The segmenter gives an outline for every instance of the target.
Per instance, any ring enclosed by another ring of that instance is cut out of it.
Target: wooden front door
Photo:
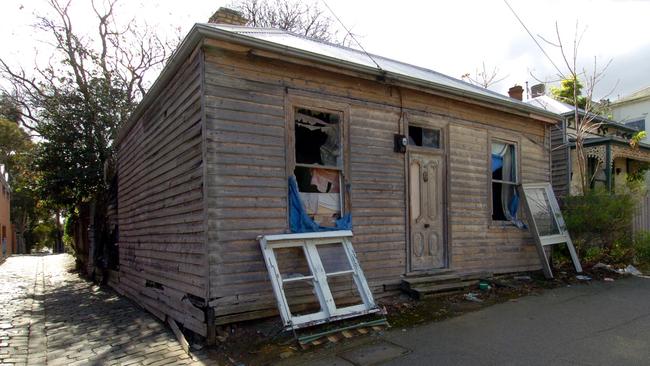
[[[444,211],[444,155],[410,152],[409,157],[410,233],[409,250],[411,271],[418,271],[445,268],[447,263]]]

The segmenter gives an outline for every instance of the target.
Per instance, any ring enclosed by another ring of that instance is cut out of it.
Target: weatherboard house
[[[559,119],[558,115],[427,69],[278,30],[219,24],[195,24],[119,135],[117,164],[119,240],[119,270],[113,273],[108,283],[163,319],[170,317],[185,328],[210,338],[218,325],[276,315],[278,311],[258,236],[290,233],[295,224],[291,217],[296,201],[315,226],[348,228],[357,259],[375,299],[396,293],[404,277],[450,269],[462,273],[477,271],[499,273],[540,269],[534,240],[528,231],[512,224],[522,217],[515,188],[522,182],[550,182],[550,129]],[[312,290],[297,291],[289,302],[293,308],[309,304]]]

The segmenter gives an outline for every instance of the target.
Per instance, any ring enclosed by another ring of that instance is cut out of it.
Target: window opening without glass
[[[440,130],[436,129],[432,129],[415,126],[408,126],[409,138],[409,145],[417,146],[422,147],[435,148],[437,149],[441,147],[440,134]]]
[[[294,170],[302,202],[308,215],[317,223],[323,226],[335,226],[335,221],[343,216],[343,192],[341,188],[343,184],[343,151],[341,143],[341,114],[303,108],[294,108],[295,150],[295,165]]]
[[[352,231],[332,231],[329,232],[271,235],[258,237],[284,326],[288,329],[297,329],[332,321],[378,312],[379,308],[375,304],[368,286],[350,241]]]
[[[550,183],[531,183],[521,185],[520,191],[523,197],[527,213],[529,230],[535,239],[539,256],[542,263],[544,273],[547,278],[553,278],[553,276],[548,259],[543,247],[556,244],[566,243],[570,253],[576,272],[582,272],[582,268],[568,232],[565,225],[561,212]]]
[[[518,158],[516,152],[516,145],[508,143],[493,141],[491,144],[491,172],[492,176],[491,180],[492,188],[492,220],[497,221],[516,221],[517,212],[519,207],[519,198],[516,188],[518,181],[517,171],[518,163]]]

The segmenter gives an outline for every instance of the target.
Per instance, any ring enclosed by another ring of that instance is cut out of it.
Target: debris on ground
[[[466,294],[465,293],[464,297],[466,300],[474,302],[481,303],[484,301],[477,297],[477,294],[471,292]]]
[[[629,265],[621,271],[624,273],[630,274],[634,276],[643,276],[643,273],[641,272],[636,268],[632,265]]]
[[[589,276],[583,275],[576,275],[576,279],[583,281],[590,281],[593,279]]]
[[[597,262],[592,268],[595,270],[600,270],[598,269],[606,270],[612,272],[618,273],[611,265],[602,263],[603,262]]]
[[[489,278],[481,278],[479,282],[464,291],[453,291],[442,293],[420,300],[414,300],[405,294],[398,294],[377,299],[378,305],[385,309],[387,320],[390,325],[402,332],[408,332],[413,326],[443,320],[479,310],[498,303],[517,302],[520,298],[531,295],[537,295],[548,289],[585,285],[590,283],[578,276],[585,276],[594,281],[615,281],[631,274],[627,272],[619,272],[612,266],[604,264],[585,265],[583,274],[576,276],[570,263],[566,266],[555,266],[555,279],[547,280],[541,271],[535,271],[496,275]],[[225,340],[212,349],[221,364],[230,366],[259,364],[266,365],[282,360],[282,356],[290,359],[305,352],[321,352],[337,343],[363,342],[363,338],[379,337],[383,331],[367,327],[353,331],[339,332],[334,342],[328,339],[313,345],[306,351],[298,345],[292,333],[284,331],[279,317],[263,320],[251,321],[223,327],[216,334]],[[342,328],[359,322],[358,319],[327,324],[321,331],[325,331],[332,328]]]

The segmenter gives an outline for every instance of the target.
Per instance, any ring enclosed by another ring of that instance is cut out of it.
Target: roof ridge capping
[[[353,56],[346,59],[307,49],[255,36],[252,34],[287,35],[317,45],[324,45],[367,57],[365,52],[333,43],[319,41],[282,30],[271,28],[256,28],[243,26],[200,23],[195,23],[173,54],[154,83],[134,111],[126,124],[120,130],[117,140],[118,145],[134,124],[161,91],[165,84],[200,42],[204,38],[224,40],[262,49],[337,67],[345,68],[362,73],[385,77],[408,84],[448,93],[460,97],[472,99],[478,102],[490,104],[528,115],[541,117],[548,120],[558,121],[562,118],[557,114],[492,91],[468,83],[429,69],[376,55],[384,64],[381,71],[369,60],[365,64]],[[401,68],[413,70],[415,75],[409,75]]]

